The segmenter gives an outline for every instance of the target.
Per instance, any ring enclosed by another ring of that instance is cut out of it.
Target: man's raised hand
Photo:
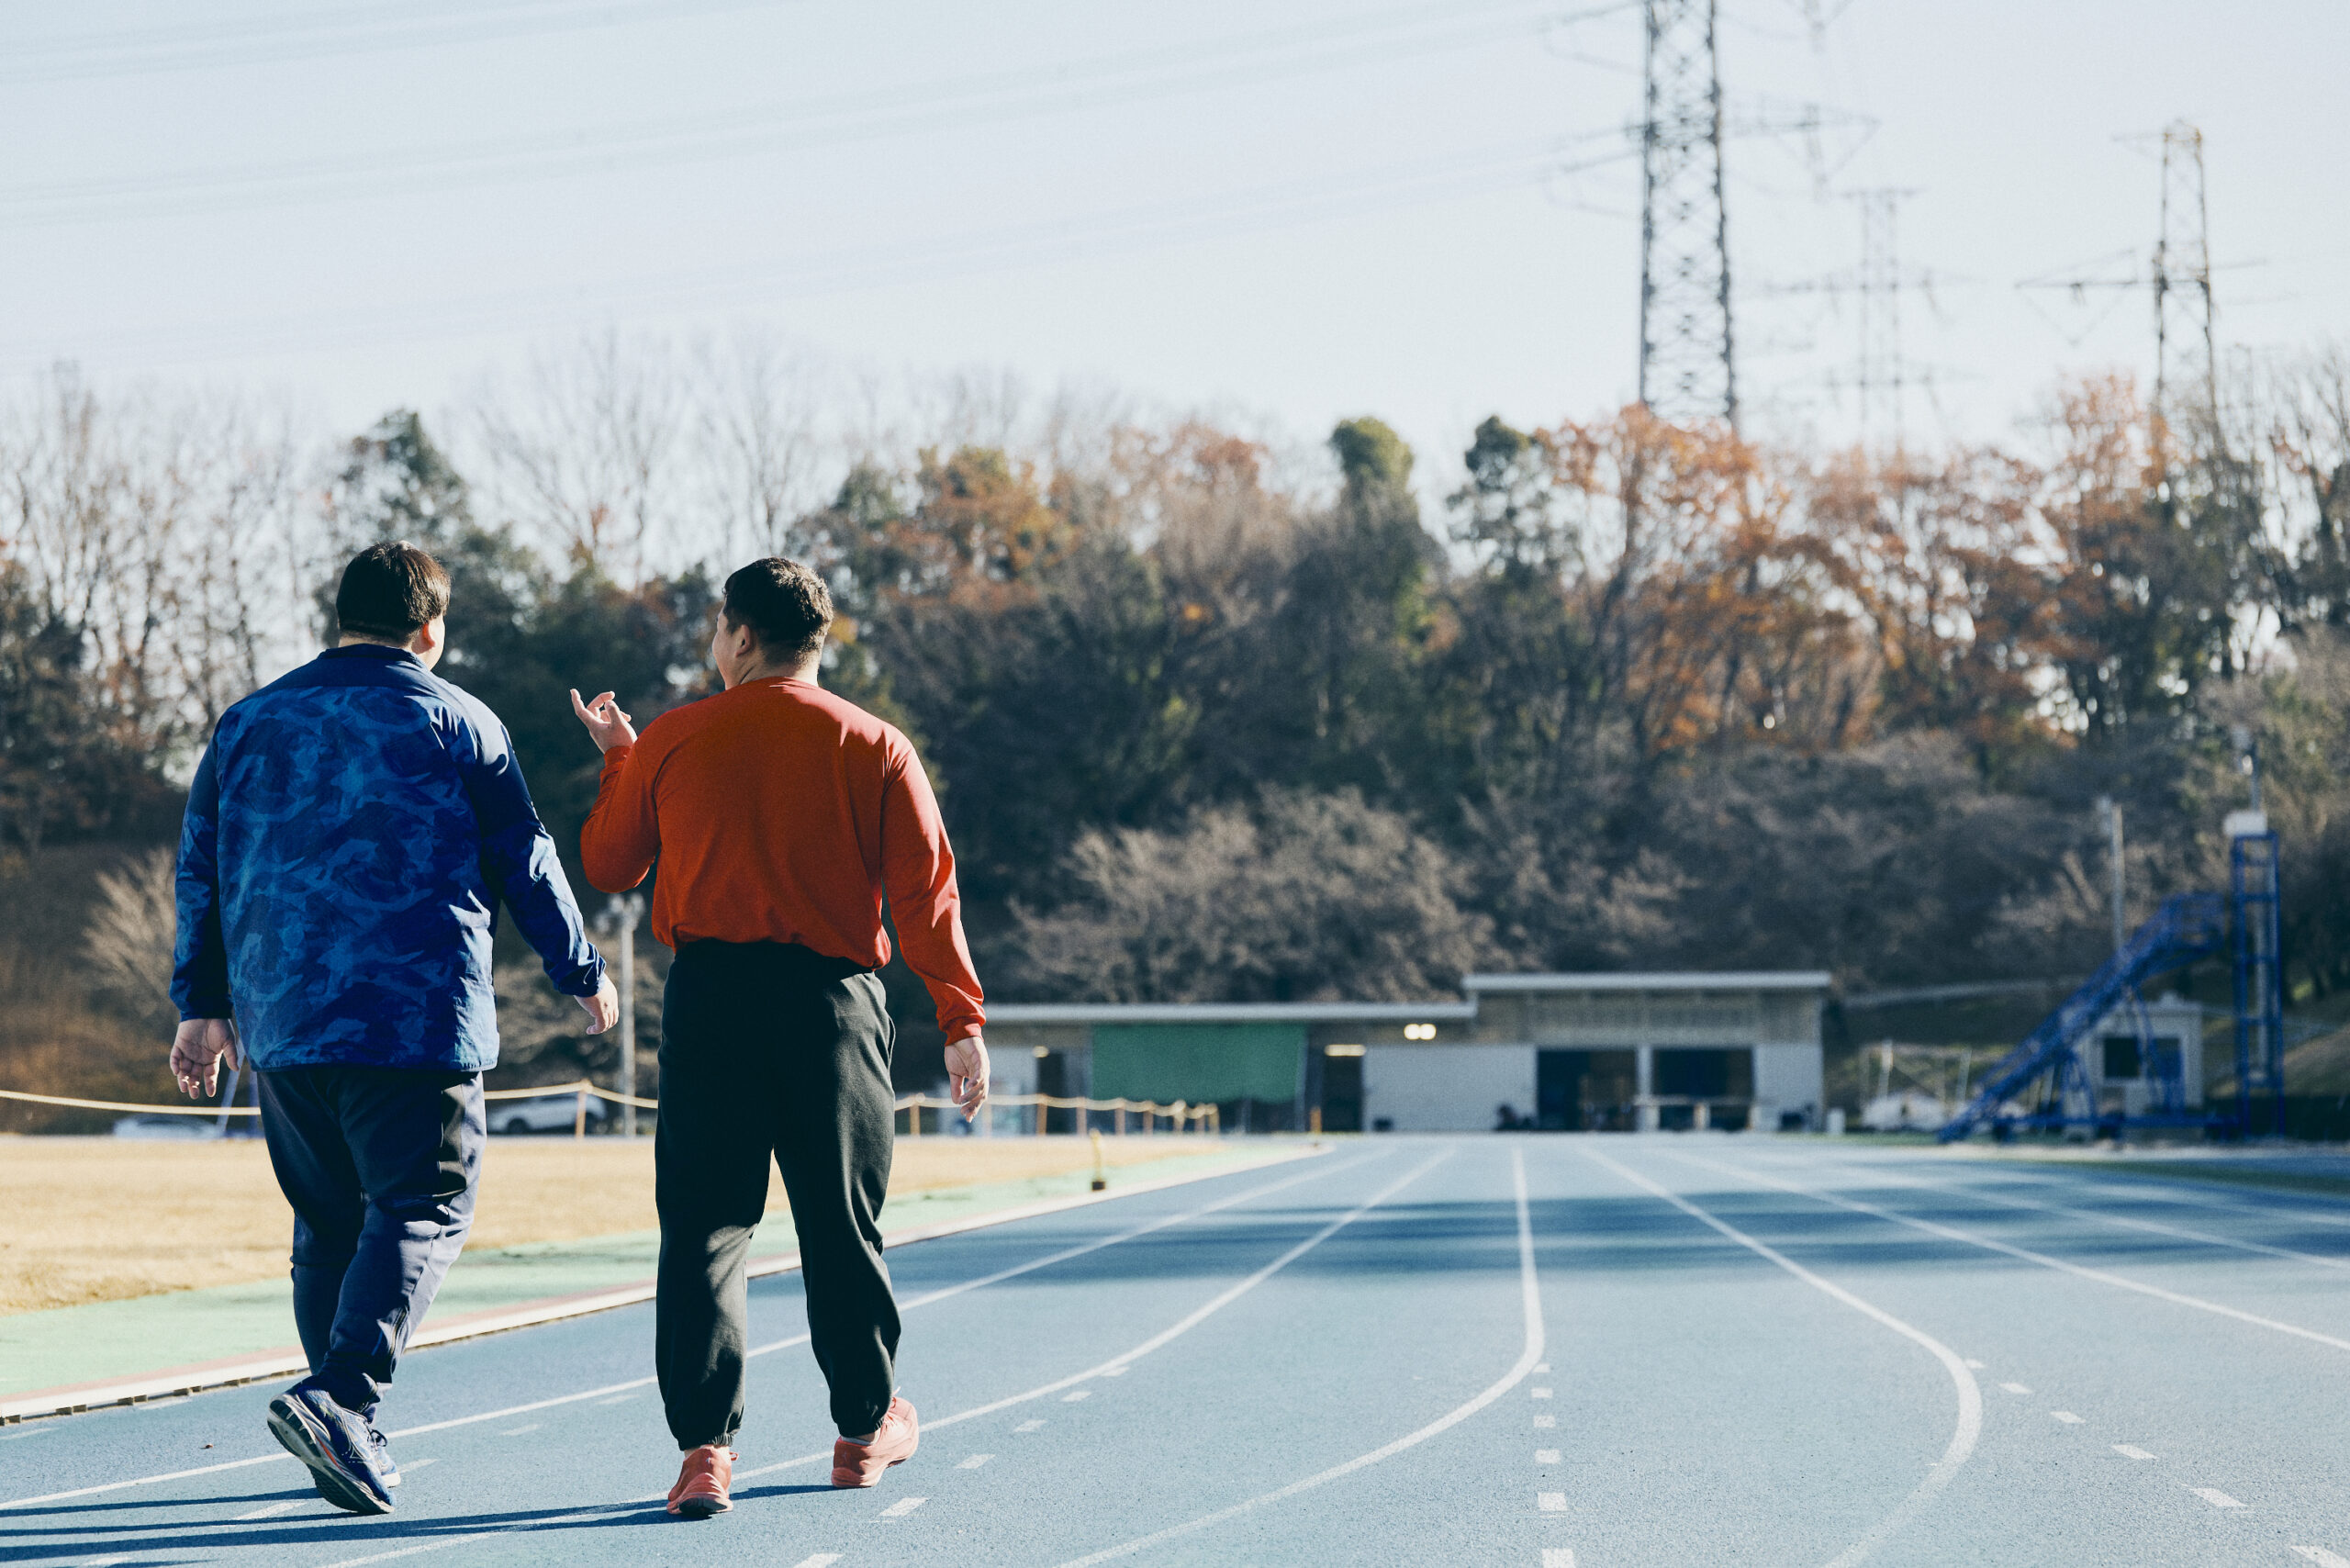
[[[990,1064],[982,1036],[974,1035],[948,1043],[945,1052],[946,1066],[950,1077],[950,1092],[968,1121],[986,1103]]]
[[[618,706],[614,693],[609,690],[597,696],[592,701],[584,701],[576,689],[571,689],[570,697],[574,710],[600,752],[608,752],[615,746],[634,745],[638,737],[630,716]]]
[[[193,1099],[209,1098],[218,1092],[220,1063],[225,1058],[232,1070],[241,1065],[235,1023],[226,1018],[186,1019],[178,1025],[170,1057],[171,1067],[179,1087]]]

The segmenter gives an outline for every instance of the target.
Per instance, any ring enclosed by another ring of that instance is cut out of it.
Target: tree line
[[[441,554],[456,580],[445,673],[504,716],[557,840],[575,848],[598,760],[568,713],[565,687],[612,688],[639,719],[706,692],[707,617],[722,572],[755,553],[791,553],[825,572],[841,610],[825,679],[910,732],[938,783],[989,989],[999,998],[1131,1001],[1429,997],[1470,969],[1820,967],[1853,989],[2086,971],[2109,940],[2098,797],[2124,804],[2132,906],[2225,878],[2219,816],[2243,797],[2236,730],[2258,737],[2269,810],[2286,837],[2288,958],[2297,996],[2350,984],[2350,357],[2331,350],[2271,368],[2182,429],[2154,419],[2123,378],[2066,385],[2010,441],[1920,453],[1808,449],[1660,423],[1637,408],[1534,428],[1489,418],[1466,437],[1457,486],[1428,498],[1405,443],[1374,417],[1341,421],[1316,452],[1204,420],[1021,399],[969,380],[881,420],[833,418],[851,398],[756,347],[653,353],[604,340],[486,387],[453,435],[402,410],[319,453],[290,419],[247,402],[105,394],[60,373],[0,413],[0,847],[22,858],[67,839],[157,840],[175,819],[178,786],[219,709],[328,637],[332,569],[364,543],[401,535]]]

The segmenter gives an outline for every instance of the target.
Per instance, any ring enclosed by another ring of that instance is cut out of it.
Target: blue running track
[[[866,1493],[828,1488],[829,1429],[795,1274],[753,1283],[754,1368],[733,1513],[694,1524],[668,1519],[659,1502],[677,1469],[650,1378],[652,1308],[625,1309],[416,1353],[382,1412],[406,1477],[395,1516],[363,1519],[332,1512],[263,1430],[263,1387],[26,1424],[0,1434],[0,1561],[62,1564],[761,1564],[763,1568],[1134,1564],[1833,1565],[2350,1564],[2350,1213],[2328,1197],[1809,1140],[1662,1135],[1342,1139],[1331,1154],[917,1244],[891,1253],[907,1324],[900,1374],[925,1425],[920,1455]]]

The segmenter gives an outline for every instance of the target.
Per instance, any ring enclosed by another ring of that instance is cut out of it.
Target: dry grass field
[[[0,1315],[270,1278],[285,1271],[291,1220],[258,1140],[177,1143],[92,1138],[0,1137]],[[652,1140],[493,1137],[470,1246],[487,1248],[646,1230],[654,1227]],[[931,1137],[898,1140],[892,1194],[1081,1170],[1092,1159],[1088,1141],[1069,1137],[975,1138]],[[1103,1139],[1108,1162],[1126,1164],[1214,1148],[1212,1139],[1163,1137]],[[779,1181],[771,1192],[771,1212],[785,1213]]]

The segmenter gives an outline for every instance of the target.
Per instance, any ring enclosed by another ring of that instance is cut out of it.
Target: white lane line
[[[2016,1395],[2029,1395],[2034,1391],[2030,1387],[2016,1382],[2003,1382],[1998,1386],[2003,1390]]]
[[[300,1500],[287,1500],[271,1504],[233,1517],[236,1522],[244,1522],[265,1518],[290,1511],[302,1506]]]
[[[1067,1403],[1073,1403],[1082,1401],[1091,1396],[1091,1390],[1080,1388],[1063,1395],[1062,1402]]]
[[[2322,1547],[2300,1545],[2291,1545],[2289,1549],[2308,1561],[2323,1568],[2350,1568],[2350,1558],[2345,1558]]]
[[[2062,1410],[2056,1410],[2050,1413],[2053,1418],[2061,1423],[2070,1425],[2084,1423],[2085,1418],[2072,1412]]]
[[[1673,1151],[1673,1158],[1780,1190],[2073,1275],[2350,1352],[2349,1340],[2160,1287],[1829,1192],[1806,1187],[1757,1171]]]
[[[2159,1222],[2004,1194],[1995,1189],[1973,1183],[1905,1175],[1878,1178],[1893,1184],[1949,1193],[2002,1206],[2057,1215],[2098,1224],[2188,1240],[2206,1246],[2246,1251],[2336,1270],[2350,1270],[2350,1259],[2320,1255]]]
[[[438,1462],[438,1457],[434,1456],[404,1462],[401,1467],[403,1475]]]
[[[1069,1248],[1032,1261],[922,1295],[901,1304],[901,1312],[1028,1272],[1288,1188],[1306,1180],[1348,1170],[1379,1156],[1366,1156],[1336,1165],[1314,1161],[1314,1169],[1103,1239]],[[162,1484],[263,1464],[293,1461],[292,1454],[280,1450],[244,1459],[0,1502],[0,1512],[146,1485]],[[402,1439],[640,1390],[656,1384],[657,1377],[648,1376],[469,1416],[403,1428],[386,1434],[392,1439]],[[748,1350],[754,1357],[807,1342],[807,1335]]]
[[[2113,1451],[2133,1461],[2154,1461],[2158,1456],[2135,1445],[2128,1444],[2112,1444]]]
[[[842,1553],[819,1553],[808,1557],[794,1564],[792,1568],[830,1568],[830,1565],[841,1561]]]
[[[1454,1151],[1449,1148],[1435,1155],[1180,1320],[1130,1350],[1092,1367],[1032,1389],[927,1422],[924,1428],[932,1432],[1067,1390],[1102,1375],[1109,1366],[1126,1366],[1165,1346],[1363,1215],[1451,1157]],[[747,1471],[735,1472],[737,1482],[829,1458],[829,1450]]]
[[[608,1406],[632,1402],[635,1396],[624,1394],[595,1401],[594,1404],[599,1406]]]
[[[1539,1363],[1532,1371],[1539,1374],[1550,1372],[1551,1367],[1550,1362],[1546,1361]]]
[[[1120,1367],[1105,1372],[1102,1375],[1112,1377],[1124,1375],[1128,1369],[1124,1367]]]
[[[1551,1428],[1556,1427],[1556,1417],[1548,1413],[1539,1413],[1533,1418],[1533,1426],[1538,1428]]]
[[[2233,1509],[2244,1507],[2244,1504],[2223,1492],[2210,1487],[2189,1487],[2192,1493],[2214,1507],[2220,1509]]]
[[[531,1423],[523,1426],[500,1431],[495,1435],[502,1437],[517,1437],[537,1431],[543,1428],[543,1423]]]
[[[1975,1450],[1983,1424],[1981,1388],[1962,1358],[1939,1340],[1818,1274],[1643,1175],[1586,1148],[1584,1157],[1612,1170],[1629,1182],[1661,1198],[1836,1300],[1920,1346],[1942,1363],[1954,1385],[1958,1406],[1953,1431],[1943,1453],[1925,1478],[1896,1508],[1828,1564],[1828,1568],[1848,1568],[1861,1562],[1907,1523],[1952,1480]]]
[[[1576,1568],[1575,1555],[1572,1549],[1547,1548],[1542,1550],[1540,1559],[1541,1568]]]
[[[1538,1494],[1538,1507],[1539,1511],[1552,1513],[1567,1511],[1567,1502],[1565,1494],[1561,1492],[1545,1492]]]
[[[975,1470],[985,1465],[995,1456],[989,1453],[975,1453],[960,1462],[955,1468],[965,1470]]]
[[[923,1506],[927,1499],[921,1496],[910,1496],[898,1501],[881,1511],[879,1518],[903,1518]]]
[[[1041,1428],[1047,1423],[1040,1418],[1033,1418],[1018,1425],[1013,1430],[1016,1433],[1030,1433]]]
[[[1524,1320],[1524,1347],[1516,1361],[1494,1383],[1443,1417],[1371,1452],[1233,1506],[1059,1564],[1058,1568],[1079,1568],[1142,1551],[1163,1542],[1211,1528],[1265,1505],[1280,1501],[1382,1462],[1449,1428],[1486,1407],[1522,1383],[1543,1355],[1545,1338],[1522,1148],[1511,1149],[1519,1260],[1521,1307]]]
[[[1538,1465],[1554,1465],[1561,1462],[1561,1450],[1550,1449],[1536,1450],[1535,1462]]]
[[[1536,1387],[1530,1390],[1530,1395],[1533,1399],[1543,1400],[1553,1398],[1553,1390],[1549,1387]]]
[[[58,1429],[54,1425],[30,1428],[22,1431],[0,1435],[0,1441],[18,1440],[22,1439],[48,1435]]]

